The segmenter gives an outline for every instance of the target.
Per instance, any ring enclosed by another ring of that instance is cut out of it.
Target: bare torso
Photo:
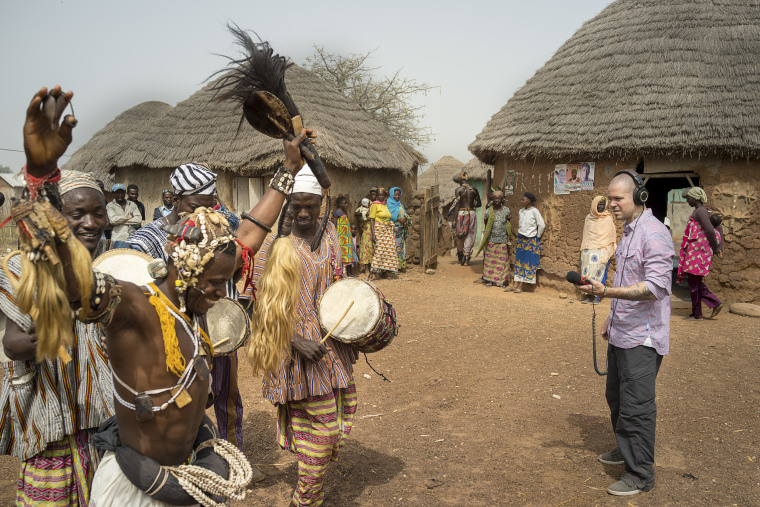
[[[460,197],[457,206],[457,212],[464,209],[473,210],[476,208],[481,206],[480,199],[477,191],[468,185],[460,185],[455,191],[455,197]]]
[[[111,324],[106,330],[107,349],[112,368],[122,381],[138,392],[175,386],[179,377],[167,371],[164,344],[159,318],[154,308],[149,302],[145,289],[127,282],[122,282],[122,300]],[[209,396],[209,381],[196,378],[187,390],[193,400],[182,408],[172,403],[164,411],[154,412],[153,419],[138,421],[135,412],[115,400],[116,415],[122,443],[166,466],[181,464],[190,456]],[[194,347],[192,341],[177,318],[175,324],[179,345],[186,364],[191,363]],[[115,381],[115,389],[122,399],[134,404],[135,395]],[[152,405],[157,407],[168,401],[172,393],[166,392],[151,396]]]

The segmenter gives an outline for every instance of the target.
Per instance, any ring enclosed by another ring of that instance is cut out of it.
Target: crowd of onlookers
[[[407,270],[406,240],[411,230],[411,220],[401,200],[402,190],[396,186],[388,190],[381,187],[372,187],[355,210],[349,209],[349,199],[344,196],[338,197],[331,219],[336,228],[339,240],[343,265],[348,276],[366,275],[368,279],[387,276]],[[110,195],[106,191],[102,181],[96,180],[107,199],[108,224],[104,236],[109,248],[126,247],[124,243],[130,236],[147,223],[145,206],[139,199],[139,187],[134,184],[115,183],[111,188]],[[154,209],[150,222],[169,215],[174,209],[175,194],[171,189],[162,190],[162,205]],[[216,197],[215,205],[231,217],[235,216]]]
[[[363,273],[370,279],[392,275],[407,270],[406,240],[411,230],[411,219],[401,201],[402,189],[393,186],[389,191],[382,187],[372,187],[353,214],[354,220],[351,224],[348,198],[342,196],[338,197],[332,219],[337,229],[343,262],[349,276],[357,276]]]

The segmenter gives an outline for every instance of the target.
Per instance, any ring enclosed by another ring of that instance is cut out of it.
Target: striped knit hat
[[[60,196],[68,192],[78,188],[91,188],[102,194],[102,190],[94,178],[91,174],[72,170],[61,170],[61,178],[58,184]]]
[[[216,173],[212,172],[206,164],[193,162],[181,165],[174,170],[170,177],[170,181],[176,195],[180,196],[185,195],[213,195],[216,191],[216,181],[217,177]]]

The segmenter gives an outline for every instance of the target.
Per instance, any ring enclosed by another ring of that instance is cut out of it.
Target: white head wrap
[[[322,189],[318,181],[308,164],[305,164],[297,174],[294,179],[294,183],[292,193],[308,193],[322,196]]]
[[[102,196],[103,192],[93,176],[89,173],[71,170],[61,170],[61,178],[58,183],[60,196],[68,192],[78,188],[90,188],[98,191]]]
[[[370,203],[370,200],[367,198],[363,198],[361,201],[362,206],[369,207]]]
[[[181,165],[174,170],[170,177],[170,181],[176,196],[187,195],[213,195],[216,191],[216,186],[217,174],[211,171],[206,164],[193,162]]]

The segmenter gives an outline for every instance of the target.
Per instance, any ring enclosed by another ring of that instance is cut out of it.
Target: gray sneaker
[[[620,480],[608,487],[607,492],[612,495],[619,496],[627,496],[649,491],[654,488],[654,480],[653,480],[646,484],[637,485],[638,480],[632,475],[627,473]]]
[[[621,465],[625,463],[621,452],[618,447],[613,450],[602,454],[598,456],[599,461],[605,464],[610,465]]]

